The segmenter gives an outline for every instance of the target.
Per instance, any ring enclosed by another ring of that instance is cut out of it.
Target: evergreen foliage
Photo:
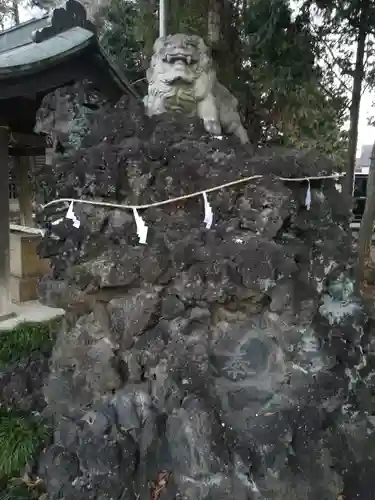
[[[50,429],[38,415],[28,414],[15,408],[6,408],[0,405],[0,500],[22,500],[38,498],[40,494],[39,489],[31,488],[19,479],[27,466],[32,466],[45,442],[49,439]],[[0,331],[0,369],[6,369],[13,364],[30,356],[34,352],[49,354],[53,346],[55,335],[62,319],[53,319],[55,320],[39,323],[25,323],[7,331]]]
[[[20,473],[25,466],[33,460],[40,444],[46,436],[46,429],[41,425],[21,414],[14,411],[10,411],[0,408],[0,477],[11,477]]]
[[[0,331],[0,367],[6,365],[16,362],[36,351],[47,353],[52,349],[54,339],[56,331],[60,323],[59,319],[41,323],[23,323],[12,329],[8,330]]]
[[[321,49],[317,38],[311,29],[311,23],[306,8],[301,10],[294,16],[288,0],[258,0],[221,3],[213,0],[191,0],[185,3],[171,1],[168,16],[168,32],[194,33],[202,36],[212,47],[219,78],[239,99],[242,116],[252,142],[260,145],[274,143],[290,146],[313,146],[325,152],[342,165],[347,146],[347,135],[340,132],[347,116],[347,95],[336,91],[335,82],[323,72],[318,60]],[[113,0],[103,14],[107,20],[104,27],[103,41],[133,81],[143,79],[158,28],[157,3],[143,0]],[[218,6],[220,38],[213,42],[209,40],[209,11]],[[143,82],[142,91],[147,92]]]

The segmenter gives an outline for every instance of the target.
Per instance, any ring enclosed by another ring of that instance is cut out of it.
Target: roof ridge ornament
[[[92,32],[92,33],[97,34],[97,30],[94,24],[88,19],[86,9],[78,0],[66,0],[63,4],[53,10],[50,17],[50,24],[36,31],[33,35],[33,40],[36,44],[67,31],[72,28],[76,27],[80,27]]]

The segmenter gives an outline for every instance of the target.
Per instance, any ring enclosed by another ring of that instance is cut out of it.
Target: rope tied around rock
[[[44,210],[51,205],[59,203],[74,203],[89,204],[99,206],[116,208],[120,209],[137,210],[141,210],[177,202],[195,197],[202,196],[205,194],[216,191],[253,180],[263,178],[263,175],[255,175],[248,177],[239,179],[217,186],[180,196],[171,198],[157,202],[139,205],[129,205],[93,200],[69,198],[61,198],[50,201],[40,208]],[[316,180],[332,179],[336,179],[338,180],[346,174],[344,173],[335,173],[330,175],[320,176],[315,176],[296,178],[275,177],[279,180],[286,182],[300,182]]]
[[[42,211],[48,207],[60,203],[70,203],[67,213],[65,217],[73,221],[73,226],[78,229],[80,226],[80,221],[76,216],[73,209],[75,203],[86,204],[97,206],[106,207],[114,209],[132,210],[137,229],[137,235],[141,244],[146,244],[147,240],[148,227],[137,211],[161,206],[189,199],[196,197],[203,196],[205,213],[204,222],[207,229],[211,228],[213,221],[213,213],[212,208],[208,201],[207,194],[213,192],[261,178],[266,177],[262,175],[255,175],[239,179],[206,189],[156,202],[139,205],[127,205],[101,201],[70,198],[61,198],[53,200],[41,206]],[[277,179],[286,182],[308,182],[306,198],[306,208],[310,211],[311,200],[310,181],[316,180],[333,179],[338,180],[346,174],[344,173],[334,173],[334,174],[319,176],[312,176],[296,178],[288,178],[276,176]],[[65,218],[61,218],[51,223],[56,225],[62,222]]]

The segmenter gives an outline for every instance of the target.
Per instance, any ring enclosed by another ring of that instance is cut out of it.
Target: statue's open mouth
[[[187,65],[189,65],[193,64],[197,62],[191,55],[188,55],[180,53],[171,54],[167,53],[163,59],[166,63],[167,62],[171,64],[175,64],[177,62],[181,62]]]

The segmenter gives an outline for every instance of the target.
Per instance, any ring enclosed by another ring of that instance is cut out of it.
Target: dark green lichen
[[[30,488],[25,485],[6,485],[0,492],[0,500],[33,500],[39,498],[38,492]]]

